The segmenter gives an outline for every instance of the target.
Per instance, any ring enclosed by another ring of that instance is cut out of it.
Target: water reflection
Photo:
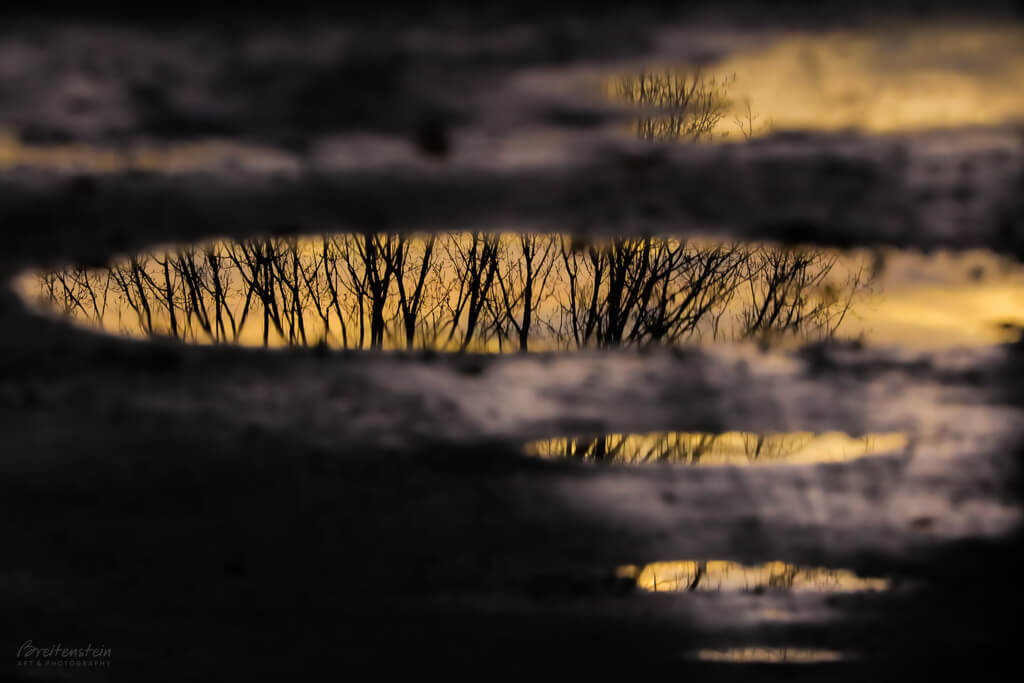
[[[746,111],[747,119],[736,115],[729,120],[726,115],[735,107],[729,94],[737,79],[735,75],[718,76],[698,70],[665,69],[650,71],[641,71],[612,81],[610,95],[613,100],[638,105],[652,111],[634,121],[632,130],[640,139],[652,141],[661,140],[678,140],[691,142],[710,141],[727,137],[727,127],[731,123],[748,138],[755,132],[754,124],[759,117],[752,112],[748,101]]]
[[[137,337],[169,336],[188,342],[277,347],[319,345],[342,349],[432,349],[444,351],[509,352],[755,341],[786,345],[838,338],[922,348],[982,346],[1016,340],[1024,323],[1024,269],[988,252],[918,254],[894,250],[841,252],[836,250],[652,238],[583,242],[568,235],[441,233],[425,235],[376,234],[372,235],[331,234],[313,238],[275,237],[237,241],[213,241],[130,256],[103,268],[75,267],[23,274],[14,285],[25,298],[85,326]]]
[[[648,140],[723,141],[754,137],[778,130],[837,130],[858,129],[872,133],[966,126],[998,125],[1019,120],[1024,114],[1024,102],[1018,89],[1006,86],[1024,80],[1024,39],[1016,29],[1003,26],[948,26],[919,24],[878,29],[788,35],[755,50],[740,50],[702,68],[657,68],[611,77],[604,86],[609,99],[660,111],[646,114],[633,124],[634,133]]]
[[[638,464],[658,462],[706,466],[767,464],[771,463],[804,464],[823,462],[841,462],[873,454],[901,451],[909,442],[904,434],[869,434],[855,439],[839,432],[818,434],[803,432],[764,435],[746,432],[731,432],[716,434],[693,432],[663,432],[647,434],[606,434],[593,437],[557,438],[528,444],[525,449],[528,454],[552,458],[568,458],[592,462],[608,462]]]
[[[819,663],[840,661],[848,657],[843,653],[831,650],[782,647],[773,648],[767,647],[752,647],[748,648],[714,649],[704,649],[696,652],[696,658],[701,660],[719,662],[750,663]]]
[[[872,134],[946,127],[988,126],[1019,122],[1024,115],[1024,98],[1018,85],[1024,81],[1024,37],[1016,26],[958,22],[943,24],[915,21],[906,25],[895,22],[846,30],[777,33],[769,42],[760,30],[740,40],[733,30],[717,36],[706,30],[701,38],[733,48],[700,69],[654,62],[645,70],[629,70],[621,64],[599,78],[607,98],[660,111],[642,113],[631,126],[642,139],[733,140],[759,136],[775,130],[862,130]],[[270,146],[243,145],[209,138],[188,144],[162,145],[141,143],[133,145],[41,144],[19,139],[18,131],[0,126],[0,170],[31,166],[108,173],[138,170],[177,173],[216,168],[298,172],[310,161]],[[465,118],[479,120],[485,132],[502,120],[490,120],[492,106]],[[483,86],[468,79],[468,99],[486,100],[474,89],[493,86],[489,79]],[[396,153],[393,145],[376,150],[384,158]],[[209,84],[200,79],[194,85],[202,92]],[[566,91],[578,92],[572,81]]]
[[[820,593],[884,591],[890,588],[889,580],[878,578],[862,578],[848,570],[793,565],[777,561],[751,566],[728,561],[674,561],[650,563],[641,568],[631,565],[620,567],[618,573],[622,578],[635,577],[637,588],[648,592],[719,591],[762,593],[767,592],[813,592]]]
[[[363,235],[337,234],[311,238],[275,237],[238,241],[216,241],[134,255],[102,268],[77,267],[27,275],[19,283],[23,293],[79,323],[133,336],[168,336],[191,342],[278,346],[325,346],[348,349],[425,349],[498,352],[676,344],[688,341],[790,340],[803,342],[834,337],[853,306],[872,282],[866,257],[843,259],[838,252],[821,249],[689,242],[670,238],[622,238],[586,244],[565,235],[445,233],[424,235],[379,234]]]

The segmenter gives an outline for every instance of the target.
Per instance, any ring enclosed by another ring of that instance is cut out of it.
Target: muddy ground
[[[1020,606],[1017,566],[1024,351],[1020,345],[936,353],[846,345],[785,352],[753,348],[496,356],[244,350],[106,338],[35,314],[7,290],[0,299],[0,648],[10,680],[304,680],[333,677],[479,680],[703,675],[712,680],[884,680],[975,671],[1015,657],[1012,620]],[[44,167],[13,163],[0,168],[0,279],[32,266],[103,262],[113,254],[175,240],[328,230],[531,229],[596,234],[696,234],[847,246],[980,247],[1022,255],[1023,142],[1019,127],[881,136],[791,133],[722,148],[644,148],[610,137],[595,123],[622,113],[529,89],[516,77],[530,69],[570,79],[574,65],[703,56],[759,37],[758,28],[658,7],[645,12],[611,10],[570,21],[552,10],[546,24],[444,13],[411,21],[236,18],[221,26],[184,18],[170,28],[141,19],[19,18],[0,27],[0,122],[18,131],[23,143],[110,146],[227,138],[240,149],[173,171]],[[777,468],[593,467],[521,456],[524,442],[567,434],[654,430],[910,432],[912,450],[843,464]],[[789,562],[847,568],[920,588],[877,595],[791,597],[639,593],[614,571],[618,565],[691,558]],[[797,665],[694,662],[696,649],[754,644],[854,651],[850,661]],[[109,669],[29,671],[13,659],[25,640],[110,646]],[[525,165],[459,141],[493,135],[496,125],[510,137],[543,130],[560,136],[540,165]],[[789,621],[764,624],[750,615],[777,604],[792,612]],[[1012,5],[993,4],[1004,21],[1020,21]],[[84,106],[78,89],[83,73],[93,80]],[[806,16],[798,7],[771,26]],[[859,21],[853,13],[813,21]]]

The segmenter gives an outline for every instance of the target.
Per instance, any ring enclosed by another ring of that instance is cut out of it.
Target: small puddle
[[[916,19],[912,22],[887,22],[843,30],[719,33],[705,27],[697,34],[670,35],[666,44],[707,44],[711,49],[692,52],[721,55],[696,67],[666,57],[639,68],[612,64],[597,75],[579,78],[569,70],[549,69],[548,80],[541,79],[540,96],[548,102],[553,94],[567,94],[566,105],[618,103],[640,110],[629,125],[633,136],[647,140],[729,142],[762,136],[777,131],[862,131],[871,135],[945,128],[984,127],[1018,123],[1024,116],[1024,96],[1015,85],[1024,82],[1024,39],[1015,25],[974,22],[932,22]],[[214,138],[186,144],[93,145],[82,143],[43,143],[19,138],[18,131],[0,126],[0,170],[35,167],[94,173],[138,171],[185,173],[215,169],[294,173],[317,163],[366,164],[379,160],[413,159],[402,152],[406,140],[390,140],[377,147],[364,141],[353,148],[359,154],[331,154],[331,144],[323,144],[311,158],[291,154],[277,147],[249,145]],[[486,111],[479,113],[484,139],[503,118],[489,120]],[[513,108],[512,119],[530,116],[530,109],[515,113],[516,102],[506,101],[502,109]],[[557,131],[540,137],[542,146],[557,138]],[[517,148],[511,158],[530,158],[532,154]],[[488,156],[503,156],[509,151],[487,148]],[[532,150],[542,160],[546,149]],[[480,131],[471,132],[479,145]]]
[[[861,577],[849,570],[796,565],[777,561],[756,565],[745,565],[730,561],[705,561],[686,560],[650,563],[642,567],[628,565],[616,570],[619,577],[635,579],[637,589],[647,592],[728,592],[758,595],[823,594],[877,592],[888,591],[893,587],[888,579]],[[728,663],[822,663],[849,659],[851,654],[834,650],[787,647],[767,647],[756,646],[739,648],[709,648],[696,651],[688,656],[701,660]],[[791,622],[797,616],[780,605],[756,610],[752,614],[758,621],[780,623]]]
[[[525,448],[526,454],[548,458],[565,458],[598,463],[647,464],[666,463],[705,466],[789,464],[809,464],[829,462],[843,462],[870,455],[903,451],[909,443],[905,434],[871,434],[854,438],[840,432],[821,433],[799,432],[765,435],[747,432],[729,432],[718,434],[691,432],[662,432],[646,434],[610,434],[586,438],[558,438],[530,443]]]
[[[796,594],[821,594],[883,592],[893,589],[889,579],[861,577],[849,570],[833,568],[796,565],[777,561],[756,565],[746,565],[731,561],[709,560],[684,560],[652,563],[642,566],[628,565],[617,568],[617,576],[635,580],[637,589],[645,592],[698,593],[704,592],[741,593],[759,596],[782,596]],[[711,648],[698,650],[688,656],[702,660],[727,663],[814,663],[838,661],[850,658],[850,654],[834,650],[754,646],[738,648]],[[753,609],[750,616],[763,623],[787,623],[799,620],[798,613],[790,611],[785,604],[773,602],[760,609]]]
[[[887,579],[859,577],[849,570],[795,565],[776,561],[758,565],[746,565],[729,561],[689,561],[653,562],[642,567],[631,565],[620,567],[616,575],[625,578],[635,578],[637,588],[649,592],[723,591],[756,593],[779,592],[804,592],[827,593],[875,591],[889,591],[890,583]]]
[[[696,659],[715,662],[748,663],[820,663],[841,661],[851,658],[848,654],[833,650],[784,647],[771,648],[767,647],[752,647],[748,648],[712,649],[704,649],[697,651],[694,655]]]
[[[784,35],[756,49],[742,49],[699,68],[652,66],[644,70],[624,72],[603,82],[603,92],[609,101],[637,105],[645,114],[631,125],[633,133],[642,139],[717,142],[741,140],[783,130],[862,131],[875,134],[970,126],[995,126],[1024,118],[1024,96],[1006,85],[1024,80],[1024,39],[1015,27],[987,25],[914,25]]]
[[[380,233],[368,235],[334,234],[306,238],[274,237],[238,241],[216,240],[132,255],[100,268],[72,267],[24,273],[14,282],[18,292],[37,307],[88,328],[136,338],[168,337],[191,343],[271,347],[324,346],[334,349],[430,349],[439,351],[496,353],[756,341],[768,345],[791,346],[830,339],[925,348],[986,345],[1015,340],[1024,321],[1024,270],[986,252],[929,256],[893,251],[841,251],[655,237],[586,241],[569,235],[450,233],[409,235]]]

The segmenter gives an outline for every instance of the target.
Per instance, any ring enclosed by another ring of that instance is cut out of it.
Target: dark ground
[[[1016,659],[1017,570],[1022,353],[1019,345],[978,352],[929,354],[856,348],[814,348],[788,355],[741,350],[486,357],[251,351],[105,339],[28,313],[12,293],[0,298],[0,649],[10,680],[304,680],[346,677],[467,679],[702,677],[709,680],[897,680],[969,675]],[[287,172],[254,171],[246,159],[178,174],[15,168],[0,169],[1,277],[30,265],[100,261],[110,254],[174,239],[281,232],[518,226],[594,233],[693,232],[845,245],[979,246],[1022,254],[1021,134],[1011,126],[999,133],[1011,145],[1003,156],[963,132],[899,136],[793,135],[711,151],[623,149],[591,132],[589,122],[616,115],[595,104],[524,102],[507,85],[520,68],[659,54],[651,36],[680,16],[659,6],[655,13],[610,10],[569,21],[553,10],[516,39],[496,40],[516,26],[440,11],[421,27],[436,40],[414,38],[402,21],[371,26],[233,18],[230,42],[216,25],[188,17],[169,27],[138,20],[19,18],[0,27],[0,75],[0,120],[29,140],[125,145],[138,138],[166,143],[215,137],[275,150],[293,164]],[[524,441],[575,432],[670,430],[910,431],[919,437],[912,452],[840,465],[771,469],[596,468],[535,461],[517,454]],[[620,564],[702,557],[849,567],[868,575],[927,580],[927,588],[884,595],[819,597],[635,594],[613,571]],[[582,142],[543,168],[476,168],[474,158],[435,159],[436,141],[497,123],[555,129]],[[687,659],[696,648],[772,644],[856,651],[855,661],[800,666],[717,664]],[[14,668],[13,655],[28,640],[112,647],[109,670],[28,672]],[[372,132],[371,157],[396,140],[408,150],[388,167],[337,170],[315,154],[322,137]],[[971,206],[955,216],[929,205],[954,191],[915,174],[937,140],[955,150],[945,163],[970,162]],[[97,77],[96,101],[73,107],[62,79],[83,69]],[[311,49],[333,31],[353,32],[340,67]],[[791,622],[761,625],[749,614],[778,600],[794,614]],[[490,98],[519,106],[509,124]],[[675,54],[704,51],[698,41],[673,48]],[[859,21],[854,11],[827,20]]]

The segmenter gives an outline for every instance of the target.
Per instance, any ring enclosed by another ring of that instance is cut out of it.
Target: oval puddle
[[[794,663],[807,664],[843,661],[852,658],[849,654],[833,650],[785,647],[770,648],[766,647],[750,647],[748,648],[711,649],[703,649],[696,652],[693,657],[699,660],[714,662],[733,663],[776,663],[781,664]]]
[[[637,589],[649,592],[726,591],[755,593],[776,592],[807,592],[824,593],[878,591],[889,591],[890,583],[887,579],[859,577],[850,570],[795,565],[778,561],[757,565],[746,565],[730,561],[706,561],[685,560],[650,563],[642,567],[627,565],[617,569],[617,575],[626,578],[635,577]]]
[[[1020,119],[1024,112],[1024,98],[1006,88],[1007,82],[1018,82],[1024,73],[1023,42],[1015,27],[979,24],[957,26],[918,22],[891,28],[839,30],[786,35],[754,49],[742,49],[698,67],[656,66],[604,79],[602,90],[607,99],[640,108],[640,118],[632,123],[632,134],[646,140],[730,141],[762,136],[775,131],[860,131],[877,134],[972,126],[995,126]]]
[[[325,345],[333,349],[414,349],[492,353],[745,342],[792,346],[832,339],[925,348],[990,345],[1016,339],[1024,320],[1024,270],[986,252],[928,257],[897,251],[859,252],[653,237],[587,241],[568,235],[453,233],[409,235],[380,233],[368,235],[334,234],[306,238],[274,237],[236,241],[216,240],[122,257],[101,268],[72,267],[23,273],[14,283],[17,291],[37,307],[91,329],[138,338],[172,338],[191,343],[272,347]]]
[[[718,434],[694,432],[660,432],[645,434],[609,434],[592,437],[555,438],[526,444],[524,450],[527,454],[547,458],[563,458],[597,463],[652,464],[662,463],[701,466],[800,464],[843,462],[870,455],[899,452],[907,447],[909,440],[903,433],[871,434],[855,438],[840,432],[821,433],[799,432],[764,435],[747,432],[729,432]]]

